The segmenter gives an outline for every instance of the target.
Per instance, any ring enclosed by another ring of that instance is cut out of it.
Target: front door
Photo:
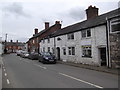
[[[60,60],[60,49],[61,48],[57,47],[57,59]]]
[[[107,65],[106,58],[106,48],[100,48],[100,56],[101,62],[101,66],[106,66]]]

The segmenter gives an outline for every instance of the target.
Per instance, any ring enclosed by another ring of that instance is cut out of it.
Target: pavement
[[[59,63],[72,66],[83,68],[97,71],[108,73],[118,75],[120,76],[120,69],[109,68],[105,66],[96,66],[83,64],[70,62],[66,62],[59,60],[61,61],[56,61]]]
[[[2,66],[3,62],[2,64],[2,58],[0,54],[0,90],[2,89]]]

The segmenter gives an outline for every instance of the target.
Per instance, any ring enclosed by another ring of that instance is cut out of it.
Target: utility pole
[[[5,44],[4,53],[7,53],[7,32],[5,35]]]

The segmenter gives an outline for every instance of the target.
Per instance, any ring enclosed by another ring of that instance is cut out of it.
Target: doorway
[[[101,65],[102,66],[107,66],[107,62],[106,55],[106,48],[99,48],[100,52]]]
[[[57,47],[57,59],[60,60],[60,49],[61,48]]]

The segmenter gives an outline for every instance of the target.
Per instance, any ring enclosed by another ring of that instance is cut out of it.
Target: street
[[[57,63],[58,64],[43,64],[39,62],[37,61],[39,60],[31,60],[26,58],[22,58],[14,54],[3,55],[3,64],[4,62],[3,69],[3,74],[2,72],[3,80],[2,87],[5,88],[118,88],[118,76],[116,75],[96,71],[87,69],[70,66]]]

